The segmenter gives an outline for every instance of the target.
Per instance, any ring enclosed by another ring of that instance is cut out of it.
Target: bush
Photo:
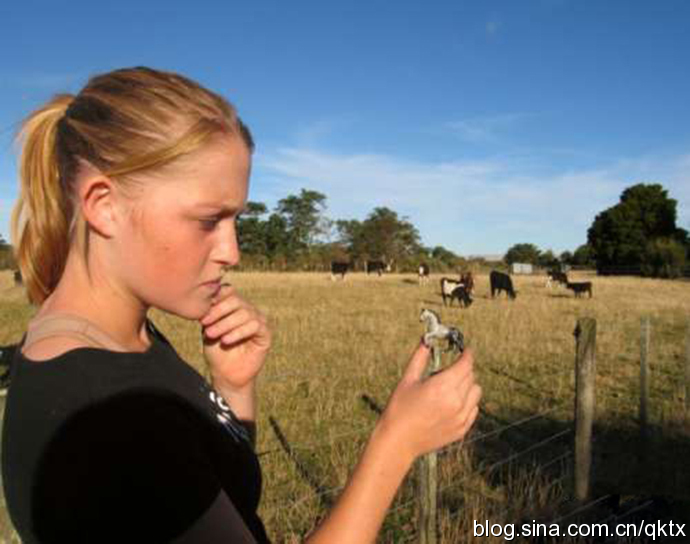
[[[644,260],[641,267],[642,275],[665,278],[677,278],[683,276],[684,271],[686,264],[686,251],[684,246],[676,240],[667,238],[656,238],[646,244],[644,255]]]
[[[17,269],[17,264],[12,250],[12,246],[3,244],[0,244],[0,270],[13,269]]]

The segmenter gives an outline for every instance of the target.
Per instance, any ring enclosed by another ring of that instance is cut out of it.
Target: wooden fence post
[[[640,347],[640,403],[639,412],[641,437],[646,441],[648,437],[649,411],[649,354],[650,332],[650,320],[648,316],[641,318]]]
[[[418,531],[420,544],[437,544],[437,493],[438,489],[437,472],[437,452],[432,452],[419,459],[419,506]],[[441,356],[440,349],[432,345],[432,360],[425,373],[426,377],[441,368]]]
[[[576,377],[575,420],[576,431],[575,435],[574,480],[575,496],[578,501],[586,501],[590,492],[591,454],[591,443],[595,404],[595,370],[596,320],[589,318],[580,318],[578,322],[574,333],[576,338]]]

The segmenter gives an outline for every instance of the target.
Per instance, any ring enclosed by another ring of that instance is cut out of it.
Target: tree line
[[[299,194],[280,199],[271,213],[265,203],[249,201],[237,219],[237,232],[241,255],[240,269],[327,271],[332,261],[348,261],[355,270],[363,270],[367,260],[378,260],[390,265],[392,269],[401,272],[415,272],[421,262],[427,262],[435,272],[458,272],[469,267],[482,268],[488,264],[479,259],[468,260],[441,246],[428,247],[423,245],[418,230],[409,220],[388,207],[375,207],[364,220],[346,219],[332,220],[326,216],[326,196],[318,191],[301,189]],[[690,237],[687,231],[677,226],[677,203],[660,184],[637,184],[624,190],[617,204],[597,214],[587,232],[587,242],[572,251],[565,251],[556,256],[551,249],[541,250],[532,243],[515,243],[503,257],[503,264],[527,263],[546,268],[562,265],[595,268],[602,274],[634,274],[672,278],[687,275],[690,261]],[[16,268],[11,246],[0,235],[0,269]]]
[[[285,270],[329,270],[331,261],[345,261],[351,263],[355,270],[363,270],[368,259],[381,261],[398,271],[416,271],[421,261],[426,261],[439,270],[452,270],[462,266],[465,260],[443,246],[423,247],[418,230],[409,220],[388,207],[375,207],[364,220],[348,219],[332,220],[326,216],[326,196],[318,191],[302,189],[298,195],[290,195],[280,200],[271,214],[264,203],[248,201],[237,221],[237,230],[242,260],[239,267]]]
[[[513,245],[504,256],[505,263],[510,264],[515,262],[530,263],[545,267],[552,267],[562,264],[596,268],[599,274],[633,274],[653,277],[674,278],[690,274],[690,239],[688,231],[677,226],[677,201],[669,197],[668,192],[661,184],[639,184],[626,188],[617,204],[597,214],[587,232],[587,243],[580,246],[573,252],[566,251],[557,256],[550,250],[542,251],[533,244],[523,243]]]

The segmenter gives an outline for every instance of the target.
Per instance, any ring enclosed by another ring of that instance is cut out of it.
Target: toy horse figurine
[[[427,347],[431,345],[431,341],[435,338],[448,341],[448,351],[454,350],[460,353],[464,352],[464,337],[461,331],[455,327],[448,327],[442,324],[438,315],[434,312],[428,309],[422,309],[420,316],[420,321],[425,322],[427,331],[423,338],[424,343]]]

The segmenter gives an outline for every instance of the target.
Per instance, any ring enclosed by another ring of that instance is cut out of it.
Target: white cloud
[[[363,219],[375,206],[386,206],[411,219],[419,229],[424,243],[428,245],[441,244],[462,254],[503,252],[514,243],[529,242],[558,251],[569,250],[586,241],[586,232],[596,214],[615,204],[624,188],[639,182],[660,182],[679,203],[679,226],[687,226],[690,209],[690,155],[670,158],[651,157],[621,160],[595,169],[566,171],[548,175],[538,168],[536,174],[523,170],[520,161],[502,159],[429,163],[385,155],[362,154],[338,155],[308,149],[282,148],[261,157],[255,175],[254,186],[262,186],[265,180],[270,180],[270,191],[263,187],[262,196],[277,199],[296,193],[303,187],[326,193],[329,217]]]
[[[530,114],[520,113],[509,113],[500,115],[488,116],[456,121],[448,123],[447,126],[464,140],[473,143],[497,143],[500,139],[500,135],[507,130],[513,127],[519,122],[526,118]]]
[[[488,21],[485,26],[486,34],[489,36],[495,36],[498,32],[501,26],[501,23],[497,21],[491,20],[493,21]]]
[[[322,142],[334,133],[342,130],[353,122],[354,118],[350,116],[340,115],[342,116],[331,116],[327,118],[322,118],[299,128],[295,132],[295,140],[300,147],[310,147]]]

